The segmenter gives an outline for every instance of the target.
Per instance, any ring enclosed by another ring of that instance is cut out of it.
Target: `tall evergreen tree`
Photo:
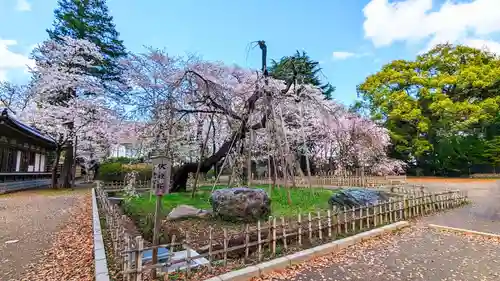
[[[127,55],[126,50],[113,22],[113,18],[109,15],[109,11],[105,0],[58,0],[58,6],[54,12],[55,18],[52,28],[47,30],[50,39],[64,43],[63,37],[67,36],[76,39],[81,39],[89,41],[95,44],[99,49],[103,58],[99,63],[97,67],[94,65],[88,69],[84,69],[84,73],[91,75],[101,80],[110,94],[120,93],[120,91],[114,91],[115,87],[113,82],[122,82],[122,69],[118,61]],[[62,173],[63,182],[63,186],[70,187],[69,181],[72,167],[75,164],[73,160],[72,145],[68,145]],[[69,89],[69,93],[63,93],[54,101],[63,103],[76,96],[77,89]]]
[[[274,78],[286,81],[287,82],[294,82],[290,81],[294,76],[294,70],[296,73],[297,79],[301,79],[298,82],[315,85],[321,88],[326,99],[331,99],[335,88],[329,83],[323,84],[319,76],[322,70],[317,61],[312,60],[306,52],[301,52],[297,51],[293,56],[286,56],[281,58],[279,62],[272,60],[269,70],[270,75]]]
[[[77,39],[85,39],[97,45],[100,49],[104,57],[104,60],[101,67],[89,69],[89,73],[101,79],[105,82],[110,81],[121,81],[121,75],[122,71],[117,60],[127,55],[126,50],[113,22],[113,17],[109,15],[109,11],[105,0],[58,0],[58,7],[54,10],[55,18],[52,29],[48,29],[47,31],[51,39],[58,40],[65,35]]]

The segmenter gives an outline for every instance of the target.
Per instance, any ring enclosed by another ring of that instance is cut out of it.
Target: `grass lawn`
[[[287,217],[295,216],[301,213],[305,213],[321,209],[325,209],[329,208],[328,199],[337,191],[328,189],[314,188],[310,189],[306,188],[293,188],[289,189],[292,202],[291,206],[288,204],[287,193],[287,189],[283,188],[277,188],[272,191],[271,197],[272,211],[272,215],[278,217],[282,216]],[[209,200],[211,193],[212,186],[202,186],[196,194],[195,198],[191,198],[191,192],[177,193],[173,193],[162,197],[163,212],[167,213],[178,205],[190,205],[202,209],[212,209]],[[156,196],[150,196],[148,192],[126,202],[124,207],[128,214],[141,214],[154,213],[156,201]],[[259,185],[255,188],[261,188],[267,191],[268,185]],[[226,187],[224,186],[217,186],[216,189]]]

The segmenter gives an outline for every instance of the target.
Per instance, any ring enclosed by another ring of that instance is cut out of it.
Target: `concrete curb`
[[[249,280],[254,277],[259,277],[265,274],[278,270],[282,270],[292,265],[307,261],[317,257],[323,256],[339,250],[344,249],[359,242],[380,236],[385,233],[395,231],[409,226],[411,224],[406,221],[401,221],[395,223],[361,233],[312,248],[255,265],[256,266],[251,266],[207,279],[204,281],[242,281]]]
[[[95,189],[92,189],[92,194],[93,230],[94,259],[95,266],[94,270],[95,280],[98,281],[109,281],[109,275],[106,257],[104,242],[102,235],[97,203]]]
[[[428,227],[439,230],[446,231],[457,232],[475,235],[488,237],[500,239],[500,234],[498,234],[483,232],[466,229],[457,228],[439,225],[432,224],[428,224]]]

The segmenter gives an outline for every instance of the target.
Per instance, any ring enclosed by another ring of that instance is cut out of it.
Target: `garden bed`
[[[191,246],[195,248],[206,245],[209,238],[209,230],[212,226],[212,239],[217,240],[223,236],[223,229],[227,229],[229,239],[237,239],[244,232],[246,224],[242,222],[227,222],[215,217],[191,218],[169,221],[163,219],[160,237],[160,243],[169,243],[173,234],[178,239],[185,239],[185,233],[189,231],[190,235]],[[290,188],[291,205],[288,201],[287,189],[275,188],[271,193],[271,216],[278,218],[291,219],[296,220],[298,215],[321,210],[326,210],[330,208],[328,199],[340,189],[304,188]],[[149,192],[144,192],[137,197],[125,200],[120,204],[123,211],[134,223],[146,241],[152,241],[155,208],[157,196],[151,196]],[[166,217],[171,210],[180,205],[189,205],[200,209],[211,210],[210,200],[212,186],[202,186],[193,199],[190,192],[169,194],[162,197],[162,214]],[[267,189],[268,185],[260,185],[255,188]],[[217,190],[225,186],[216,186]]]

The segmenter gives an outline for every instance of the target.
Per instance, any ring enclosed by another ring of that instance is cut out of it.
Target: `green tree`
[[[487,161],[493,164],[494,168],[494,172],[497,172],[496,169],[497,166],[500,165],[500,136],[495,136],[490,140],[486,142],[485,148],[483,154]]]
[[[372,118],[383,124],[389,131],[393,144],[391,153],[393,157],[405,160],[409,163],[423,168],[426,174],[464,173],[471,165],[478,164],[483,161],[481,154],[477,149],[498,133],[500,105],[499,85],[500,73],[500,59],[493,54],[469,47],[445,44],[437,46],[428,52],[417,57],[415,61],[397,60],[386,65],[377,73],[368,77],[358,88],[358,94],[361,100],[357,105],[357,109],[369,112]]]
[[[87,70],[93,75],[101,79],[105,82],[110,81],[121,81],[122,70],[117,61],[127,55],[123,42],[119,38],[119,34],[116,30],[113,19],[109,14],[108,8],[105,0],[58,0],[58,6],[54,12],[55,18],[52,29],[48,29],[47,31],[51,39],[57,40],[64,36],[68,36],[77,39],[85,39],[97,45],[101,50],[104,60],[100,68],[94,68]]]
[[[288,83],[293,83],[293,77],[297,77],[298,82],[312,85],[320,87],[326,99],[331,99],[335,88],[329,83],[322,83],[319,77],[322,69],[317,61],[312,60],[306,52],[301,52],[297,51],[293,56],[288,56],[282,57],[279,61],[272,60],[269,70],[271,77],[285,81]]]

